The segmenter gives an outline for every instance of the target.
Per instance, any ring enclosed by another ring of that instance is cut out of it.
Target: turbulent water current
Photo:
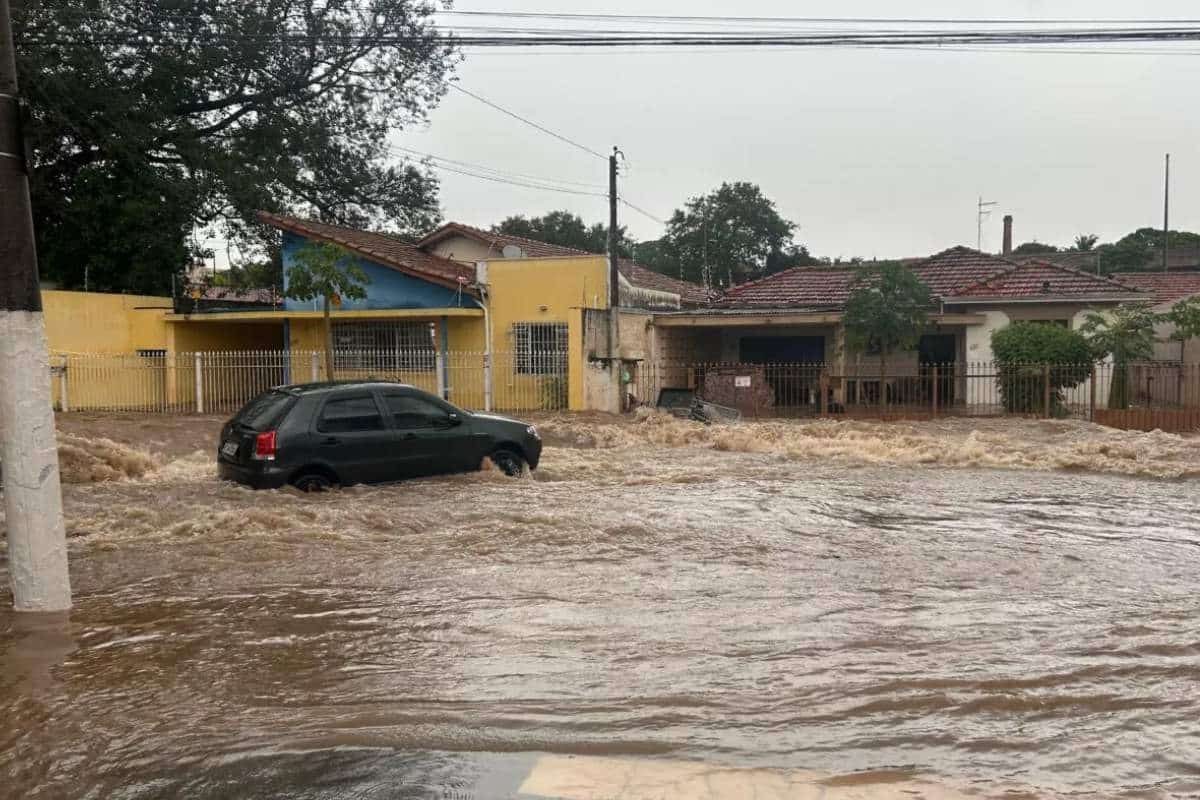
[[[18,618],[0,595],[0,797],[616,798],[1198,796],[1200,786],[1200,440],[1052,423],[975,426],[765,423],[721,429],[648,417],[627,426],[548,420],[542,469],[517,481],[493,471],[318,495],[247,490],[216,481],[209,451],[164,453],[152,431],[138,448],[135,422],[121,444],[80,429],[64,435],[62,460],[76,606],[67,618]],[[8,583],[0,549],[0,586]]]

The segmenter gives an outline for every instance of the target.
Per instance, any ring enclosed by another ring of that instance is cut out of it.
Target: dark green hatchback
[[[478,470],[487,458],[507,475],[518,476],[538,466],[542,445],[535,427],[526,423],[495,415],[470,413],[412,386],[385,382],[334,382],[279,387],[254,398],[223,426],[217,455],[220,478],[259,488],[278,488],[289,484],[310,492],[342,485],[388,482],[423,476]]]

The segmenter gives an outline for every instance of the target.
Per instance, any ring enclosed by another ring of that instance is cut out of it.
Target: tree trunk
[[[880,358],[880,391],[881,395],[880,400],[882,407],[887,410],[889,403],[887,388],[886,359],[886,349],[881,347]]]
[[[333,364],[333,348],[331,324],[330,309],[330,299],[325,295],[323,309],[323,327],[324,359],[325,363],[326,379],[331,381],[335,379]]]

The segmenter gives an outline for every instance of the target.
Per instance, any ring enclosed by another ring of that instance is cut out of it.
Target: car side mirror
[[[445,424],[450,427],[453,427],[461,424],[462,420],[459,414],[452,412],[447,415]]]

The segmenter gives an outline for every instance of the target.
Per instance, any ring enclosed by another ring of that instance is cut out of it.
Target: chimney
[[[1002,256],[1010,256],[1012,252],[1012,233],[1013,219],[1012,215],[1005,215],[1003,219],[1003,235]]]

